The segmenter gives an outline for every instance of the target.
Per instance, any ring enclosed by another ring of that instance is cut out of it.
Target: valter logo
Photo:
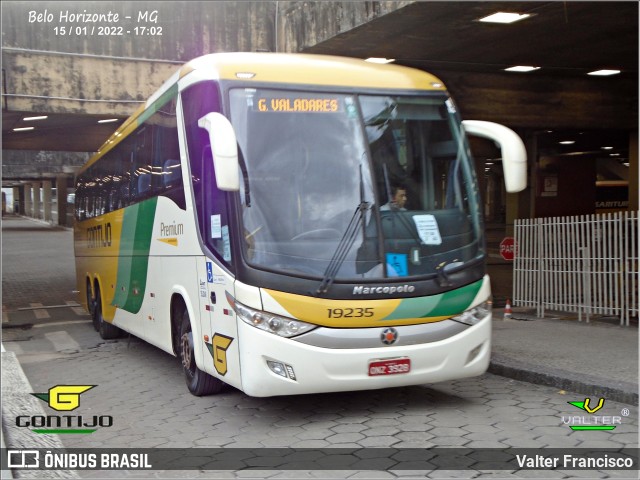
[[[599,430],[610,431],[615,429],[617,425],[621,424],[622,416],[610,415],[593,415],[602,409],[605,403],[605,398],[600,398],[597,403],[591,404],[590,399],[585,397],[584,401],[580,401],[566,402],[590,415],[562,415],[562,422],[568,425],[573,430]],[[625,417],[628,413],[623,408],[622,415]]]
[[[29,428],[35,433],[42,434],[90,434],[94,432],[100,427],[111,427],[113,423],[113,417],[109,415],[94,415],[87,417],[80,415],[21,415],[16,417],[16,427]],[[71,412],[80,407],[80,396],[97,385],[57,385],[50,388],[47,393],[32,393],[32,395],[47,403],[50,408],[59,412]]]

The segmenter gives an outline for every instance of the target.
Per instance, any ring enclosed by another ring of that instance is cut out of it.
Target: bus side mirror
[[[211,112],[199,119],[198,126],[208,131],[211,147],[216,181],[218,189],[225,191],[239,191],[239,168],[237,142],[233,127],[228,119],[220,113]]]
[[[467,134],[474,135],[495,141],[500,147],[502,154],[502,159],[506,190],[510,193],[520,192],[526,188],[527,178],[527,168],[526,149],[520,137],[512,130],[502,125],[493,122],[470,120],[464,120],[462,123]]]

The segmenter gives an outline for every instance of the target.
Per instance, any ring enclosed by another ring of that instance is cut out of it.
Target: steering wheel
[[[342,233],[335,229],[331,228],[319,228],[321,229],[316,229],[304,232],[301,233],[295,236],[291,239],[293,241],[303,239],[309,237],[317,236],[319,238],[340,238],[342,235]]]

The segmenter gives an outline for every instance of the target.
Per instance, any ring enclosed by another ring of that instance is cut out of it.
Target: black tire
[[[218,393],[222,390],[225,384],[220,380],[204,372],[197,367],[195,359],[193,334],[188,312],[184,309],[181,315],[180,342],[180,358],[185,376],[186,383],[189,391],[196,396],[201,396]]]
[[[102,339],[108,340],[118,338],[121,334],[122,331],[117,327],[106,321],[104,319],[102,311],[102,305],[100,291],[96,289],[96,294],[94,316],[94,326],[99,333]]]
[[[96,332],[100,331],[99,330],[99,322],[96,313],[96,301],[93,297],[91,291],[91,286],[89,281],[87,281],[86,289],[87,289],[86,293],[87,305],[88,310],[91,316],[93,325]]]

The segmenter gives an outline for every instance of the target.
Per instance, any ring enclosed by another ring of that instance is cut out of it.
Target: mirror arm
[[[238,191],[240,186],[239,181],[239,167],[237,141],[233,127],[228,119],[222,114],[215,112],[210,112],[199,119],[198,126],[208,131],[212,153],[216,182],[219,189],[225,191]]]
[[[503,125],[492,122],[472,120],[464,120],[462,123],[467,134],[486,138],[494,141],[499,145],[501,150],[506,191],[510,193],[520,192],[526,188],[527,180],[527,164],[526,149],[521,139],[514,131]]]

